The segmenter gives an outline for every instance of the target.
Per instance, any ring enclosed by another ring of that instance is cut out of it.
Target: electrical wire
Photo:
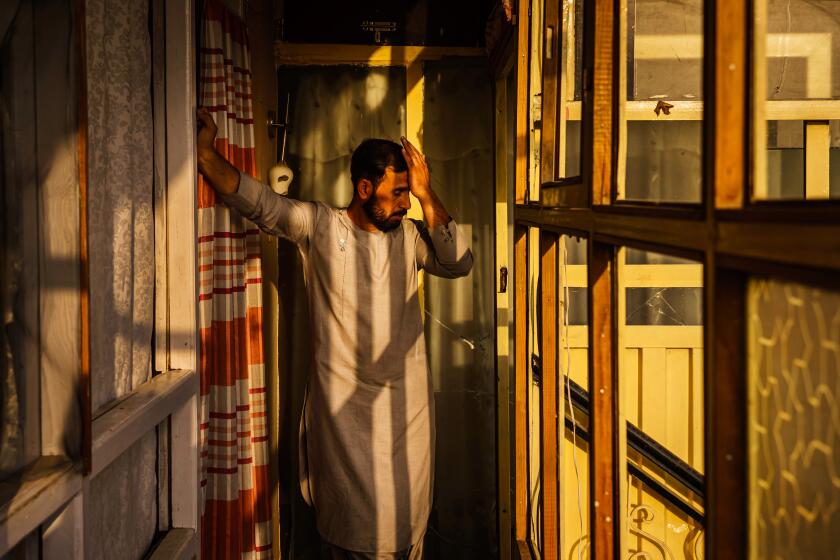
[[[540,271],[537,265],[534,275],[530,275],[528,303],[529,308],[528,319],[529,323],[528,327],[529,333],[528,339],[529,351],[529,356],[535,356],[538,350],[536,336],[531,335],[538,332],[537,319],[537,307],[536,298],[531,296],[537,293]],[[527,472],[527,483],[529,487],[529,501],[528,530],[529,536],[532,532],[538,537],[532,540],[536,543],[541,543],[540,526],[538,522],[538,516],[541,510],[537,507],[540,491],[539,483],[533,485],[533,492],[531,488],[532,484],[531,465],[529,460]],[[528,384],[528,404],[527,408],[528,420],[527,449],[529,458],[531,453],[531,438],[535,431],[535,415],[531,413],[531,402],[530,395],[532,387]],[[533,364],[529,362],[528,369],[531,375],[531,383],[533,383]],[[528,259],[530,264],[531,241],[529,238],[528,251]],[[535,544],[541,555],[542,551],[539,544]],[[541,470],[536,476],[539,482]],[[541,458],[536,463],[541,467]]]

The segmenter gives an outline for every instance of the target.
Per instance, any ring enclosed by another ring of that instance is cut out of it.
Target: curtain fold
[[[203,509],[202,514],[202,559],[237,558],[259,559],[271,558],[269,459],[262,332],[262,282],[259,231],[256,226],[222,204],[210,186],[199,179],[199,237],[198,242],[200,281],[199,309],[201,341],[201,440]],[[244,174],[256,175],[251,89],[250,57],[246,24],[219,0],[205,2],[200,50],[201,64],[201,105],[210,110],[218,126],[216,149]]]

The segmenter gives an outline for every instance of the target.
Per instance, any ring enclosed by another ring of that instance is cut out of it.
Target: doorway
[[[496,411],[495,342],[493,255],[494,247],[493,104],[490,72],[485,58],[473,49],[406,47],[337,47],[329,54],[303,45],[289,45],[278,64],[278,112],[283,115],[289,97],[289,123],[285,157],[295,174],[289,195],[300,200],[319,200],[340,208],[348,204],[353,193],[348,168],[353,149],[366,137],[407,138],[424,152],[431,169],[433,188],[471,242],[476,264],[468,277],[452,281],[426,276],[420,283],[430,368],[436,397],[436,442],[435,499],[426,542],[427,557],[489,557],[497,554]],[[308,316],[300,257],[295,246],[280,241],[279,255],[280,331],[279,349],[281,410],[281,517],[292,557],[307,557],[318,550],[313,520],[297,491],[297,430],[308,372]],[[415,199],[409,216],[422,220],[422,211]]]

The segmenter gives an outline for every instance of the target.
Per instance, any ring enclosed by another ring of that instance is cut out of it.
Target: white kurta
[[[248,176],[241,176],[238,192],[224,200],[267,232],[295,241],[303,257],[311,320],[314,359],[301,424],[301,491],[315,509],[318,529],[325,540],[344,549],[366,552],[395,552],[407,549],[424,535],[431,507],[434,441],[434,406],[417,287],[417,269],[448,278],[466,275],[472,267],[473,257],[454,220],[429,232],[423,223],[406,219],[394,231],[370,233],[355,226],[344,211],[322,203],[302,202],[283,197]]]

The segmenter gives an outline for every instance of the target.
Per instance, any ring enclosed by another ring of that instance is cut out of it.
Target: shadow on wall
[[[17,436],[3,441],[3,472],[13,471],[43,454],[81,458],[81,426],[79,406],[79,360],[68,357],[80,357],[79,248],[79,179],[76,138],[78,130],[76,84],[75,36],[72,9],[65,2],[28,2],[19,2],[14,12],[0,11],[3,33],[0,45],[0,119],[2,123],[2,221],[2,300],[5,341],[2,382],[3,434],[17,432]],[[64,79],[63,87],[55,88],[57,78]]]

